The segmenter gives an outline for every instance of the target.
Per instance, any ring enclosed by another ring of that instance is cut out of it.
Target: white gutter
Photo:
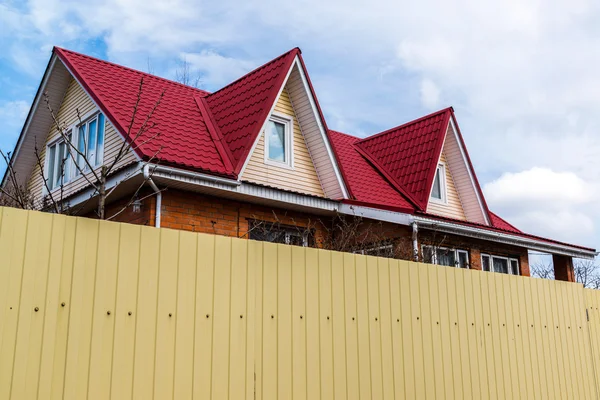
[[[156,185],[151,176],[149,171],[150,167],[147,163],[143,168],[143,175],[144,179],[148,182],[150,186],[154,191],[156,195],[155,221],[155,227],[160,229],[161,221],[161,217],[162,197],[162,193]]]
[[[176,168],[158,165],[152,165],[153,173],[157,172],[195,179],[199,179],[203,180],[222,184],[230,186],[240,186],[242,182],[235,180],[229,179],[201,173],[188,171]],[[146,168],[150,166],[149,164],[146,164]]]
[[[413,221],[423,228],[486,240],[518,246],[549,253],[565,255],[580,258],[591,259],[599,254],[595,251],[578,248],[564,244],[547,242],[543,240],[535,239],[507,233],[492,231],[486,229],[462,225],[455,223],[417,216],[412,216]]]

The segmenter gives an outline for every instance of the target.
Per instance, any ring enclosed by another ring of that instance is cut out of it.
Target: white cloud
[[[433,108],[439,106],[440,98],[440,90],[434,82],[429,79],[423,79],[421,82],[420,92],[421,98],[421,103],[427,108]]]
[[[485,185],[484,190],[488,204],[494,211],[498,211],[512,223],[527,232],[568,241],[579,240],[592,246],[589,237],[595,233],[595,225],[593,217],[595,200],[598,195],[596,186],[592,183],[585,181],[572,172],[556,172],[546,168],[534,168],[516,173],[506,173],[497,179]]]
[[[0,102],[0,120],[3,124],[3,130],[6,132],[17,132],[21,129],[30,107],[28,102],[21,100],[15,100],[17,101]],[[14,139],[13,135],[4,134],[0,136],[0,148],[4,151],[11,151],[14,144]]]
[[[418,117],[434,108],[453,105],[470,153],[482,183],[507,171],[529,171],[536,166],[554,171],[571,171],[592,187],[600,186],[600,169],[596,160],[600,150],[600,51],[600,7],[595,0],[560,0],[549,5],[539,0],[511,0],[495,3],[466,0],[405,2],[375,0],[368,4],[357,0],[315,0],[245,2],[241,1],[199,2],[192,0],[92,0],[85,2],[70,0],[30,0],[22,9],[0,4],[0,23],[10,28],[0,34],[0,40],[13,54],[12,63],[38,79],[48,54],[40,51],[51,44],[72,44],[81,50],[89,40],[102,40],[110,59],[136,67],[145,66],[148,55],[159,63],[177,60],[181,54],[189,54],[208,80],[223,83],[295,45],[301,46],[319,98],[331,128],[347,129],[352,133],[373,133]],[[576,210],[594,222],[600,219],[591,206]],[[499,210],[515,216],[520,210],[517,201]],[[600,201],[600,194],[583,189],[589,201]],[[577,218],[572,209],[567,209],[566,218]],[[546,195],[565,198],[561,192]],[[170,65],[160,71],[172,70]]]
[[[199,53],[183,53],[180,58],[188,62],[191,66],[192,70],[196,70],[200,72],[202,81],[208,83],[215,88],[219,88],[232,81],[242,76],[247,72],[260,63],[252,62],[235,58],[223,56],[212,50],[204,50]]]

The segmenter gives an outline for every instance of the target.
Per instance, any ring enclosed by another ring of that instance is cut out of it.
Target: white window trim
[[[427,245],[421,245],[421,251],[423,255],[426,247],[432,248],[432,258],[433,264],[437,265],[437,252],[434,250],[441,249],[439,250],[453,251],[455,255],[455,263],[454,267],[460,268],[458,260],[459,260],[459,253],[465,253],[467,256],[467,267],[464,269],[470,269],[470,258],[468,250],[450,248],[446,247]]]
[[[75,164],[77,157],[77,153],[73,151],[73,156],[69,155],[67,161],[69,164],[69,176],[65,176],[62,184],[52,188],[49,193],[45,184],[43,188],[43,194],[56,193],[67,184],[79,179],[82,175],[78,174],[78,170]],[[79,127],[87,123],[91,120],[98,117],[101,112],[98,108],[91,111],[80,117],[81,122],[77,122],[68,127],[67,134],[71,134],[71,142],[75,147],[78,145],[79,137]],[[49,169],[50,161],[48,155],[51,147],[65,141],[60,133],[59,136],[53,139],[47,143],[44,163],[44,169],[46,180],[49,176]],[[99,163],[93,168],[97,168],[103,164],[105,155],[104,153],[106,141],[106,130],[107,120],[105,115],[104,117],[104,136]],[[86,174],[90,172],[85,164],[81,169]],[[98,148],[95,149],[94,158],[98,152]]]
[[[520,264],[519,259],[512,257],[508,257],[493,255],[485,253],[481,253],[482,271],[483,269],[483,257],[485,256],[489,257],[490,261],[490,271],[488,272],[494,272],[501,273],[503,272],[498,272],[494,270],[494,265],[493,260],[494,258],[498,259],[502,259],[507,261],[507,264],[509,271],[508,275],[520,275]],[[517,269],[516,274],[512,273],[511,261],[516,261],[517,263]]]
[[[44,156],[44,176],[46,179],[46,183],[43,187],[43,194],[45,195],[49,193],[47,187],[51,186],[51,182],[48,182],[50,169],[50,158],[49,160],[50,147],[57,146],[61,143],[65,142],[62,135],[58,134],[60,135],[47,143]],[[64,176],[62,185],[58,185],[50,189],[50,193],[54,193],[58,191],[61,187],[73,180],[73,172],[69,168],[69,176]],[[67,136],[73,132],[72,128],[67,129]],[[68,164],[72,162],[70,155],[67,159]],[[55,162],[58,155],[56,151],[55,156]]]
[[[389,243],[391,244],[379,245],[374,245],[374,246],[359,250],[353,251],[354,254],[357,254],[366,255],[366,253],[372,251],[389,250],[393,250],[393,244]]]
[[[273,160],[269,158],[269,135],[267,134],[268,124],[266,125],[263,133],[265,145],[264,146],[264,162],[265,164],[288,169],[294,169],[293,142],[294,135],[293,126],[293,117],[277,112],[273,112],[267,121],[271,121],[280,123],[285,125],[285,150],[284,148],[286,162],[284,162]]]
[[[432,184],[430,195],[430,200],[435,203],[447,205],[447,196],[446,173],[446,164],[440,160],[436,168],[436,175],[440,170],[440,189],[441,199],[434,198],[432,195],[433,189],[433,185],[435,182],[435,174],[434,176],[434,180]]]

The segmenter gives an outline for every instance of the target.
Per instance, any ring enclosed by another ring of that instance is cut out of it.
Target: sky
[[[526,232],[600,249],[600,73],[600,1],[578,0],[544,2],[540,0],[509,0],[496,3],[476,1],[337,1],[307,0],[285,1],[111,0],[0,0],[0,117],[4,124],[0,136],[0,149],[9,151],[13,148],[47,64],[53,44],[173,79],[183,59],[200,78],[200,87],[210,92],[295,46],[300,47],[329,127],[358,136],[367,136],[452,105],[490,209]]]

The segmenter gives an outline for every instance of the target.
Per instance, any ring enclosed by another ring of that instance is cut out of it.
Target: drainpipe
[[[412,234],[413,250],[414,262],[418,262],[419,258],[418,243],[417,237],[418,239],[418,226],[416,222],[412,222]]]
[[[154,191],[156,195],[156,200],[155,221],[155,227],[160,228],[161,220],[162,193],[151,178],[149,169],[149,165],[145,165],[143,169],[143,176],[150,186]]]

